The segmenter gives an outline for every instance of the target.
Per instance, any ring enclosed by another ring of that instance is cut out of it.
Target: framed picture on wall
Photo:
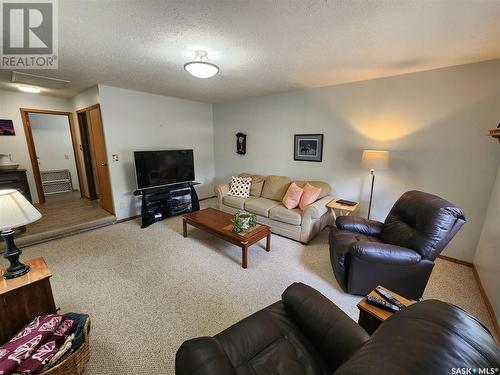
[[[14,127],[13,122],[12,120],[0,119],[0,136],[13,136],[15,135],[15,131]]]
[[[322,161],[323,145],[323,134],[296,134],[294,137],[294,160],[303,161],[309,161],[320,162]]]

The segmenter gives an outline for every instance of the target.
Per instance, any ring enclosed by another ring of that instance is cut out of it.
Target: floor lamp
[[[371,150],[364,150],[362,157],[362,164],[365,168],[369,169],[372,176],[370,196],[369,206],[368,213],[368,219],[370,218],[373,195],[375,176],[375,170],[387,169],[389,164],[389,151]]]

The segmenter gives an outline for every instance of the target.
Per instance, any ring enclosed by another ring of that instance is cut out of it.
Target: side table
[[[380,325],[384,321],[394,314],[394,313],[376,306],[367,303],[364,297],[357,305],[360,312],[358,321],[359,325],[363,327],[371,336]],[[386,288],[379,286],[383,289],[389,292],[399,301],[405,306],[409,306],[417,302],[405,298]],[[369,294],[369,295],[385,300],[382,296],[381,296],[373,289]]]
[[[29,260],[25,263],[30,266],[30,272],[13,279],[3,279],[3,273],[5,269],[0,269],[0,310],[2,313],[2,319],[0,319],[0,346],[6,342],[15,334],[19,331],[36,316],[40,315],[56,313],[56,308],[51,288],[50,281],[51,274],[44,259],[42,257]]]
[[[334,220],[334,223],[337,217],[335,210],[339,210],[340,216],[346,216],[355,211],[359,204],[358,202],[357,204],[352,206],[346,205],[341,204],[336,201],[339,199],[334,199],[325,205],[328,209],[329,208]]]

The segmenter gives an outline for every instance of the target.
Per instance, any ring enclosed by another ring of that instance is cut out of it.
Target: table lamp
[[[389,151],[371,150],[364,150],[362,157],[362,164],[365,168],[369,168],[372,176],[371,188],[369,205],[368,214],[368,219],[370,218],[371,210],[373,195],[375,175],[375,170],[387,169],[389,165]]]
[[[41,214],[21,193],[14,189],[8,189],[4,190],[0,190],[0,229],[1,235],[5,241],[6,245],[6,249],[2,256],[10,262],[10,265],[4,273],[4,279],[16,278],[30,271],[30,267],[19,261],[19,257],[23,252],[17,248],[14,242],[14,231],[13,229],[33,222],[41,218]]]

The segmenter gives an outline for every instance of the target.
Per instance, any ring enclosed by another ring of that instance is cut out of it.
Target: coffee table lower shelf
[[[241,248],[242,252],[242,268],[246,269],[248,265],[248,248],[266,237],[266,247],[265,249],[268,253],[271,249],[271,234],[270,227],[259,224],[251,232],[246,234],[236,233],[232,231],[232,227],[231,220],[233,216],[224,212],[212,208],[209,208],[190,213],[183,216],[183,236],[188,237],[187,225],[190,225],[224,240]]]

